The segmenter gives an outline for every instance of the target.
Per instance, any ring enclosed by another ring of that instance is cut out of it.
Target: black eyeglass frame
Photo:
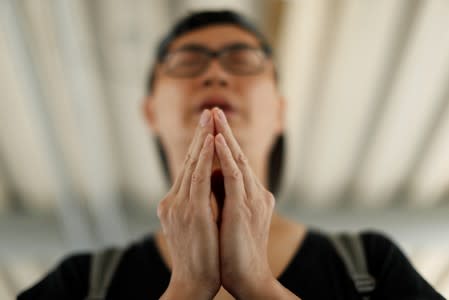
[[[247,75],[254,75],[263,71],[266,60],[271,57],[271,49],[263,44],[259,46],[254,46],[242,43],[236,43],[224,47],[218,50],[212,50],[202,45],[196,44],[189,44],[169,52],[168,52],[158,60],[161,64],[165,64],[164,68],[167,75],[174,77],[196,77],[205,71],[209,65],[213,58],[217,58],[220,64],[224,69],[232,74],[244,76]],[[184,51],[195,51],[202,54],[207,58],[203,64],[203,66],[193,73],[182,75],[171,72],[166,63],[171,58],[169,57],[179,52],[183,52]],[[221,58],[231,51],[240,50],[246,50],[256,50],[263,56],[259,67],[249,72],[238,72],[234,69],[229,67],[227,63]]]

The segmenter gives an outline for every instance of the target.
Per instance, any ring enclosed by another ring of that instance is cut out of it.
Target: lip
[[[196,113],[200,113],[205,109],[214,109],[212,108],[217,107],[219,108],[224,112],[226,116],[229,116],[235,113],[236,113],[236,109],[232,102],[227,97],[216,95],[211,95],[213,96],[208,96],[204,98],[203,99],[196,108]]]

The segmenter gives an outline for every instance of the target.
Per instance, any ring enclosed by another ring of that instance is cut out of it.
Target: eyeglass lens
[[[207,49],[195,48],[180,49],[169,54],[165,62],[167,74],[174,76],[181,77],[197,76],[206,70],[213,56],[217,56],[222,67],[228,72],[239,75],[249,75],[258,73],[263,69],[265,56],[261,49],[253,47],[241,45],[237,45],[227,47],[217,52],[213,52]]]

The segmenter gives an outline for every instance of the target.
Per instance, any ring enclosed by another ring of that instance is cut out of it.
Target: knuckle
[[[192,156],[191,156],[188,163],[188,167],[190,171],[193,171],[195,169],[198,159]]]
[[[168,204],[166,199],[163,199],[158,206],[157,210],[157,214],[160,219],[166,217],[168,209]]]
[[[265,195],[264,197],[266,201],[269,205],[271,207],[273,207],[275,203],[275,198],[273,194],[269,191],[265,191]]]
[[[242,153],[239,153],[236,160],[239,165],[243,166],[247,165],[248,160],[246,156]]]
[[[206,180],[206,176],[200,172],[199,171],[195,171],[192,175],[192,176],[191,180],[193,184],[197,184],[202,183]]]
[[[179,210],[180,212],[179,205],[175,203],[168,209],[167,214],[167,216],[169,220],[178,220]]]
[[[169,201],[167,200],[167,198],[176,196],[177,191],[175,187],[175,182],[171,187],[166,196],[166,198],[165,200],[162,201]],[[178,178],[176,180],[182,181],[182,179],[181,174],[178,174]]]
[[[175,219],[174,216],[175,211],[172,207],[171,209],[168,209],[166,213],[165,218],[169,222],[171,223],[173,219],[174,220]]]
[[[229,175],[229,178],[236,181],[241,179],[241,175],[242,177],[240,170],[236,169],[232,169]]]
[[[164,210],[159,206],[158,205],[157,211],[157,215],[159,219],[162,219],[164,216]]]
[[[184,164],[186,164],[190,161],[191,157],[192,156],[190,152],[188,152],[185,157]]]

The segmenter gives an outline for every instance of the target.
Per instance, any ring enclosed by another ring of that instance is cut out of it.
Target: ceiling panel
[[[437,287],[439,292],[446,298],[449,298],[449,267],[446,272],[439,280],[436,284]]]
[[[1,213],[5,213],[10,209],[9,205],[10,207],[9,199],[10,195],[8,195],[7,188],[11,188],[6,185],[7,184],[3,173],[1,167],[3,167],[0,160],[0,163],[0,210],[0,215]]]
[[[382,87],[382,80],[389,68],[389,58],[393,49],[394,41],[398,36],[398,29],[404,7],[404,1],[393,1],[386,0],[377,2],[355,1],[344,1],[341,10],[335,40],[335,44],[326,68],[326,75],[319,84],[320,93],[310,100],[317,103],[316,116],[313,122],[307,145],[307,151],[304,159],[305,163],[303,176],[299,178],[305,190],[305,200],[311,200],[314,205],[323,207],[334,205],[336,201],[348,182],[367,128],[375,107],[379,91]]]
[[[449,258],[447,254],[449,249],[445,248],[435,249],[435,248],[423,245],[412,252],[411,257],[414,264],[417,269],[420,270],[420,274],[429,282],[436,284],[438,284],[440,279],[445,275],[449,268]]]
[[[439,115],[447,82],[447,77],[449,66],[449,31],[445,30],[449,27],[449,1],[427,1],[421,2],[423,6],[418,15],[411,38],[402,59],[396,81],[390,92],[386,110],[381,120],[372,144],[361,168],[360,177],[357,182],[361,202],[371,206],[384,206],[394,197],[396,192],[421,153],[420,148],[429,146],[423,144],[435,125],[435,117]]]
[[[445,85],[448,92],[445,96],[446,106],[444,111],[440,126],[436,129],[427,151],[422,159],[421,163],[417,168],[410,183],[411,191],[410,196],[410,201],[417,205],[429,207],[433,207],[444,203],[449,203],[449,198],[447,193],[449,190],[449,135],[449,111],[448,107],[449,101],[449,83]],[[445,77],[449,78],[449,74]]]
[[[252,18],[256,19],[260,16],[258,14],[256,1],[250,0],[217,0],[213,1],[203,0],[185,0],[180,2],[180,15],[182,15],[189,11],[201,9],[233,9],[239,11]]]
[[[332,24],[335,19],[335,8],[330,1],[319,0],[317,1],[289,1],[285,4],[281,21],[278,42],[277,56],[280,78],[280,88],[286,102],[286,110],[285,108],[287,145],[286,161],[289,161],[285,171],[284,194],[281,198],[288,197],[288,195],[300,195],[302,186],[297,183],[304,176],[303,171],[305,162],[303,158],[307,146],[306,139],[310,133],[310,124],[314,116],[315,104],[312,100],[318,92],[318,84],[323,77],[333,40]]]
[[[14,292],[11,287],[7,284],[7,280],[5,278],[4,274],[0,268],[0,298],[3,299],[13,299],[15,296]]]
[[[23,289],[29,287],[33,284],[37,282],[47,270],[46,269],[47,267],[40,264],[36,259],[32,258],[27,258],[23,257],[19,259],[12,259],[5,263],[5,269],[12,284],[14,294]],[[7,299],[12,299],[10,298],[4,298]]]
[[[28,206],[35,211],[51,210],[54,204],[55,192],[58,188],[56,175],[52,169],[53,164],[49,149],[48,138],[45,126],[41,119],[39,104],[35,102],[36,94],[36,88],[25,43],[16,20],[14,6],[8,1],[2,1],[1,6],[2,17],[0,21],[0,78],[3,96],[0,102],[1,125],[0,138],[1,152],[5,166],[9,170],[10,182],[15,185],[11,188],[20,193]]]
[[[171,19],[168,9],[168,1],[132,1],[132,5],[122,1],[114,1],[111,6],[111,1],[86,1],[98,51],[97,56],[101,71],[101,77],[102,83],[105,88],[105,101],[111,120],[110,126],[113,133],[118,160],[120,181],[127,202],[138,201],[138,207],[147,207],[150,201],[157,202],[165,192],[167,188],[162,176],[154,144],[151,138],[151,131],[145,123],[141,108],[145,91],[145,80],[154,55],[153,48],[166,30]]]

